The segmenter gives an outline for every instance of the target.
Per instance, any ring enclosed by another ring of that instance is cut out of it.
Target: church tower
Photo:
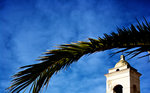
[[[117,63],[116,63],[115,67],[111,69],[110,68],[108,74],[105,74],[107,80],[106,81],[106,93],[140,93],[140,78],[141,74],[138,72],[137,71],[135,68],[131,67],[129,63],[126,60],[125,62],[125,57],[122,55],[121,54],[120,61]]]

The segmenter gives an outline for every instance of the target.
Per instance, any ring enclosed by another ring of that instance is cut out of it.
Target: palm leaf
[[[138,20],[138,25],[134,26],[135,25],[131,25],[130,28],[127,28],[123,27],[122,29],[118,28],[117,30],[118,32],[117,33],[113,32],[109,35],[108,34],[104,34],[104,37],[96,39],[89,38],[89,42],[84,42],[82,41],[75,43],[60,45],[58,49],[46,51],[45,56],[42,57],[38,60],[42,61],[41,63],[29,65],[21,67],[23,70],[14,75],[14,80],[13,78],[12,85],[8,88],[12,93],[16,92],[19,92],[31,84],[32,87],[31,88],[32,93],[36,93],[40,92],[41,88],[48,84],[49,81],[53,74],[55,74],[62,69],[66,68],[72,64],[72,63],[77,61],[83,56],[87,54],[91,54],[95,52],[108,50],[113,49],[118,49],[122,48],[122,50],[114,53],[114,54],[122,52],[124,52],[128,55],[132,55],[131,59],[132,58],[144,52],[150,51],[150,23],[148,23],[145,19],[145,23],[140,24]],[[141,57],[144,57],[150,55],[148,54],[143,56]],[[134,50],[133,51],[134,48],[138,48]]]

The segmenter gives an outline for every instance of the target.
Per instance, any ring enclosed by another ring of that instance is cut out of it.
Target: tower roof
[[[126,61],[125,60],[125,56],[123,55],[120,56],[120,61],[117,63],[116,64],[114,68],[118,68],[126,65],[129,66],[131,65]]]

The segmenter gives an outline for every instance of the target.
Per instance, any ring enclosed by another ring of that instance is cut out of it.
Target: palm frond
[[[43,62],[40,63],[26,66],[21,67],[23,70],[14,75],[14,80],[13,78],[12,85],[8,88],[12,93],[16,92],[19,92],[31,84],[32,87],[31,88],[32,93],[36,93],[40,92],[41,88],[48,84],[49,81],[53,74],[55,74],[62,69],[66,68],[72,64],[72,63],[77,61],[83,56],[87,54],[91,54],[98,51],[103,51],[116,48],[116,49],[121,48],[122,48],[122,50],[114,53],[114,54],[122,52],[124,52],[128,55],[132,55],[132,57],[131,58],[136,56],[141,53],[145,52],[150,51],[150,23],[148,23],[145,19],[145,23],[140,24],[138,20],[138,25],[134,26],[135,25],[131,25],[130,28],[127,28],[123,27],[123,29],[118,28],[117,30],[118,32],[117,33],[113,32],[109,35],[108,34],[104,34],[104,37],[96,39],[89,38],[89,42],[85,42],[81,41],[76,43],[60,45],[58,49],[52,50],[47,51],[45,54],[46,56],[41,57],[39,60]],[[142,57],[148,56],[150,54],[143,56]],[[138,48],[134,50],[133,51],[134,48]]]

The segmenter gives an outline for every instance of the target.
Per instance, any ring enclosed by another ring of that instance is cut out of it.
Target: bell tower
[[[124,55],[121,55],[120,60],[118,63],[116,63],[115,67],[110,69],[109,70],[108,74],[105,74],[106,78],[106,93],[140,93],[140,78],[141,74],[134,68],[130,66],[130,65],[126,60],[125,62],[125,58]]]

